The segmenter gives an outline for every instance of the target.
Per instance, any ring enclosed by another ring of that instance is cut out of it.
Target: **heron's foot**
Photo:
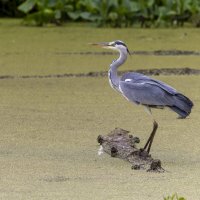
[[[146,150],[144,148],[140,148],[139,151],[142,152]]]
[[[140,148],[138,151],[138,155],[141,157],[144,157],[145,158],[149,156],[150,155],[149,152],[147,152],[144,148]]]
[[[141,153],[142,152],[145,152],[149,154],[150,152],[149,146],[144,146],[146,147],[140,148]]]

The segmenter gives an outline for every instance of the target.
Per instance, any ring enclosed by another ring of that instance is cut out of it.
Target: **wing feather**
[[[153,79],[152,78],[139,73],[127,73],[122,76],[119,85],[120,85],[120,89],[122,93],[129,101],[133,101],[133,102],[142,104],[146,105],[157,106],[171,106],[175,103],[174,102],[173,96],[177,94],[176,90],[170,86],[160,81]]]
[[[172,99],[173,95],[167,92],[157,85],[153,85],[153,84],[147,82],[145,83],[136,83],[130,82],[120,81],[120,89],[123,95],[130,101],[146,105],[159,106],[169,106],[173,105],[173,103]]]
[[[160,81],[151,78],[142,74],[138,73],[128,73],[124,75],[123,75],[120,80],[119,85],[120,90],[124,97],[130,101],[137,103],[135,104],[140,104],[147,105],[151,107],[162,107],[166,106],[170,108],[177,113],[178,113],[181,118],[183,118],[187,117],[190,113],[193,106],[193,102],[187,97],[180,93],[170,86]]]
[[[177,93],[176,89],[175,89],[167,84],[161,81],[153,79],[154,78],[149,77],[139,73],[130,73],[132,72],[124,74],[121,78],[121,81],[131,82],[134,83],[139,83],[137,84],[141,83],[141,84],[143,83],[152,85],[157,86],[161,88],[167,92],[174,95],[175,94]],[[129,81],[126,81],[127,80]]]

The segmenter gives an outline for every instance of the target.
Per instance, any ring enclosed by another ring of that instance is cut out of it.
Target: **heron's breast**
[[[115,90],[119,92],[119,90],[117,86],[117,85],[114,84],[111,77],[111,72],[109,70],[108,75],[109,83],[111,87]]]

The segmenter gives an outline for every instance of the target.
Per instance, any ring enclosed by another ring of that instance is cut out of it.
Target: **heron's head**
[[[130,54],[130,53],[127,46],[126,45],[123,41],[117,40],[116,41],[108,42],[96,43],[92,43],[92,45],[94,45],[99,46],[103,48],[115,50],[123,53],[131,55]]]

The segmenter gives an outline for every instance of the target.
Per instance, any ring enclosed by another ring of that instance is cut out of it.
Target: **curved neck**
[[[119,91],[119,84],[120,78],[117,73],[117,71],[118,67],[122,65],[126,60],[127,58],[127,54],[124,53],[120,51],[120,55],[118,59],[113,61],[108,72],[108,76],[111,87]]]

